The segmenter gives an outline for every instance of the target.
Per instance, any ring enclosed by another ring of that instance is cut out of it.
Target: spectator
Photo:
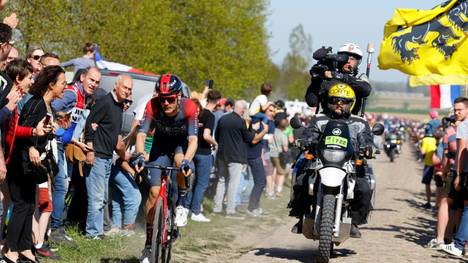
[[[91,67],[95,67],[95,60],[94,62],[97,45],[94,43],[86,43],[83,48],[82,50],[84,55],[81,57],[75,58],[71,60],[65,62],[60,65],[65,68],[72,66],[74,67],[74,70],[75,74],[78,70],[82,69],[86,69]]]
[[[444,190],[438,209],[437,226],[437,233],[436,238],[431,240],[426,247],[434,249],[442,248],[446,234],[450,234],[452,227],[448,227],[456,221],[454,216],[449,216],[449,211],[454,205],[458,207],[458,201],[461,197],[460,193],[454,188],[453,182],[456,175],[455,170],[455,161],[457,149],[456,142],[457,125],[461,123],[466,119],[468,112],[468,99],[464,97],[460,97],[454,100],[454,115],[456,122],[447,126],[446,133],[443,138],[443,148],[444,154],[442,162],[443,166]]]
[[[132,77],[125,75],[120,75],[115,82],[114,90],[99,100],[91,111],[86,121],[85,140],[88,146],[94,150],[88,151],[86,157],[88,165],[92,166],[90,171],[86,178],[86,184],[88,200],[88,208],[86,226],[86,237],[94,239],[101,239],[104,232],[104,209],[107,203],[108,185],[111,172],[111,168],[113,152],[117,144],[122,122],[123,109],[123,105],[124,100],[128,99],[132,90]]]
[[[23,138],[16,141],[8,168],[7,178],[11,197],[13,204],[13,208],[8,228],[5,246],[7,251],[3,256],[15,263],[20,255],[36,263],[36,259],[31,250],[32,246],[32,226],[36,195],[36,183],[43,183],[47,181],[47,176],[40,172],[43,169],[40,168],[41,162],[40,155],[45,152],[50,151],[47,137],[31,138]],[[36,127],[49,113],[52,117],[51,103],[53,99],[58,98],[62,96],[66,84],[65,75],[63,69],[58,66],[50,67],[43,71],[37,76],[37,80],[31,88],[30,92],[33,96],[26,104],[19,119],[19,125],[30,127]],[[29,156],[28,160],[24,160],[21,156]],[[50,206],[50,202],[39,205]],[[44,200],[39,196],[39,202]]]
[[[282,100],[278,100],[273,103],[275,104],[277,108],[277,112],[286,112],[287,109],[286,108],[285,102]]]
[[[235,104],[234,100],[230,98],[227,98],[224,104],[224,111],[225,113],[229,113],[233,112],[234,108],[234,104]]]
[[[7,59],[0,65],[0,69],[1,68],[5,69],[8,64],[14,59],[18,58],[19,54],[18,55],[18,50],[14,47],[12,46],[9,53]]]
[[[40,200],[39,204],[43,203],[47,203],[50,205],[44,206],[39,205],[36,211],[36,215],[33,222],[33,233],[35,248],[38,255],[49,258],[54,259],[58,259],[57,255],[54,254],[50,248],[49,245],[44,243],[45,238],[48,228],[51,214],[53,210],[53,200],[51,200],[52,194],[52,184],[48,182],[38,185],[38,191]],[[47,66],[58,66],[59,64],[57,56],[49,53],[46,53],[39,59],[43,69]]]
[[[434,168],[432,159],[433,155],[437,148],[437,143],[436,139],[433,134],[431,128],[426,128],[424,137],[421,141],[420,149],[420,153],[424,156],[424,165],[422,182],[426,188],[426,204],[422,206],[427,209],[431,209],[431,183],[433,176],[434,172]]]
[[[5,162],[0,165],[0,179],[1,191],[3,196],[2,203],[5,212],[8,208],[10,203],[9,193],[7,188],[7,184],[1,184],[6,175],[6,166],[9,162],[10,157],[13,150],[15,138],[22,137],[26,138],[31,136],[32,132],[31,128],[18,127],[18,123],[19,113],[15,102],[10,109],[9,105],[4,108],[9,110],[2,116],[6,116],[4,125],[0,126],[0,129],[4,135],[5,156],[2,159],[3,152],[0,148],[0,162]],[[16,93],[19,99],[23,93],[28,92],[32,82],[32,66],[25,60],[15,59],[7,66],[6,73],[9,78],[15,80],[11,91]],[[1,222],[0,233],[4,233],[3,228],[6,216],[6,213],[3,213]],[[9,102],[15,101],[13,100]]]
[[[199,119],[198,146],[196,154],[194,158],[195,170],[195,178],[191,178],[195,181],[193,191],[188,193],[185,206],[188,209],[192,211],[191,220],[199,222],[210,222],[210,219],[206,218],[201,212],[201,208],[203,201],[204,194],[208,186],[210,174],[213,164],[213,156],[211,153],[212,149],[216,149],[219,145],[213,137],[215,118],[212,112],[215,108],[221,98],[220,92],[216,90],[209,90],[207,94],[207,103],[205,108],[200,110]]]
[[[8,2],[8,0],[0,0],[0,10],[1,10],[5,7]]]
[[[7,24],[9,26],[13,29],[16,29],[19,23],[19,20],[16,13],[11,13],[11,14],[3,18],[3,23]],[[8,1],[3,1],[6,2]]]
[[[9,95],[12,84],[12,82],[4,71],[6,66],[5,62],[10,51],[12,45],[11,43],[12,31],[11,27],[3,23],[0,23],[0,67],[1,65],[0,72],[0,126],[2,122],[2,117],[5,117],[5,112],[1,112],[7,110],[2,108],[10,101],[10,107],[14,106],[11,104],[17,103],[10,100],[12,99],[7,99],[7,95]]]
[[[266,184],[266,180],[265,171],[262,160],[262,151],[264,142],[263,137],[267,134],[268,130],[268,125],[258,120],[255,122],[251,121],[250,130],[257,134],[263,134],[263,136],[259,142],[249,144],[248,153],[248,164],[250,168],[254,183],[250,196],[249,201],[247,212],[250,215],[256,217],[262,216],[264,213],[260,206],[260,202],[261,196]]]
[[[12,36],[12,28],[8,25],[4,23],[0,23],[0,65],[4,66],[0,70],[4,70],[6,66],[6,63],[2,63],[7,59],[13,44],[11,40]]]
[[[263,137],[264,142],[264,146],[262,152],[262,159],[266,176],[266,197],[269,199],[275,199],[274,184],[275,184],[274,179],[275,171],[271,161],[270,151],[269,144],[273,142],[275,128],[274,119],[276,112],[276,106],[272,104],[267,109],[265,113],[269,121],[268,124],[268,133]]]
[[[465,245],[468,240],[468,191],[467,184],[460,183],[467,180],[468,172],[468,152],[467,148],[468,142],[468,121],[466,118],[457,128],[457,148],[456,167],[456,171],[457,175],[454,181],[454,185],[455,189],[462,191],[464,202],[464,208],[463,215],[461,219],[457,233],[454,238],[454,242],[448,245],[443,245],[443,250],[448,253],[458,256],[462,256],[465,249]]]
[[[32,66],[27,61],[20,59],[15,59],[7,66],[6,73],[9,79],[13,79],[13,85],[10,93],[14,92],[18,94],[18,98],[29,92],[29,90],[32,84]],[[15,102],[10,109],[8,105],[12,104],[9,103],[5,108],[9,109],[9,112],[5,115],[7,122],[3,126],[4,134],[7,140],[5,143],[5,153],[7,158],[9,157],[13,149],[13,143],[15,136],[22,135],[24,134],[20,131],[16,131],[19,113]]]
[[[122,233],[126,235],[130,235],[133,234],[136,227],[135,223],[142,197],[137,184],[135,181],[136,171],[129,163],[125,158],[119,158],[112,167],[110,182],[112,189],[112,229],[106,234]],[[119,142],[118,148],[125,149],[126,147],[124,140],[120,140]]]
[[[45,54],[43,49],[39,46],[31,46],[28,50],[26,54],[26,58],[28,61],[33,67],[33,76],[36,76],[43,68],[42,64],[40,62],[41,57]]]
[[[433,135],[437,129],[441,126],[441,122],[438,118],[438,112],[435,110],[431,110],[429,113],[430,118],[431,120],[427,123],[428,127],[432,133]]]
[[[153,93],[145,95],[146,96],[141,97],[137,103],[133,113],[134,113],[134,119],[130,130],[130,134],[128,136],[128,141],[131,145],[135,144],[136,136],[141,125],[141,123],[144,119],[144,117],[146,106],[149,101],[157,95],[154,91]],[[153,137],[148,135],[147,134],[145,141],[145,148],[146,152],[150,152],[151,146],[153,142]]]
[[[216,132],[216,140],[219,144],[219,148],[217,153],[218,171],[219,180],[217,186],[215,198],[215,205],[213,211],[216,213],[221,213],[224,196],[227,187],[227,201],[226,216],[239,219],[244,219],[236,215],[235,206],[236,208],[236,194],[243,166],[247,163],[247,153],[248,143],[256,143],[260,141],[264,134],[262,133],[256,134],[248,130],[242,117],[246,112],[248,104],[244,101],[236,101],[234,107],[234,111],[221,117]]]
[[[276,174],[273,178],[276,188],[274,191],[277,196],[282,196],[283,185],[285,176],[288,172],[287,166],[290,161],[289,158],[288,138],[284,132],[284,131],[289,125],[286,113],[282,112],[278,112],[275,117],[275,126],[274,137],[273,141],[269,144],[270,151],[270,155],[273,166],[276,170]]]
[[[249,110],[249,115],[253,118],[257,118],[263,120],[265,117],[264,113],[268,107],[270,105],[274,103],[268,101],[268,97],[271,93],[272,92],[272,88],[271,84],[265,83],[263,83],[260,88],[261,94],[256,97],[251,104]]]
[[[81,136],[83,131],[88,113],[87,106],[92,96],[98,88],[101,78],[101,74],[99,70],[93,67],[87,70],[80,76],[80,80],[67,87],[64,94],[63,98],[53,101],[52,106],[54,111],[71,114],[71,123],[69,128],[65,130],[64,134],[57,138],[57,163],[59,171],[54,180],[54,190],[52,194],[53,205],[53,209],[51,224],[51,233],[50,237],[52,241],[57,242],[71,240],[65,234],[63,227],[63,215],[65,208],[65,199],[68,189],[68,183],[69,179],[72,175],[72,164],[67,165],[65,157],[65,150],[68,144],[72,143],[79,146],[85,153],[91,149],[85,144],[80,141]]]
[[[12,46],[8,55],[7,60],[7,64],[11,62],[13,60],[19,57],[19,53],[17,49],[16,48]]]
[[[44,67],[55,65],[60,65],[60,61],[59,56],[53,53],[46,53],[41,57],[40,62],[43,68]]]

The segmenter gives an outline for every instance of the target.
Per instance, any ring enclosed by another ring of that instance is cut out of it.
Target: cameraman
[[[312,67],[310,71],[312,78],[311,83],[308,88],[305,97],[307,104],[311,107],[317,107],[319,102],[325,114],[327,110],[326,103],[327,92],[336,81],[343,82],[351,86],[356,95],[356,103],[352,112],[352,114],[358,115],[362,105],[362,99],[370,95],[371,87],[368,81],[356,77],[358,73],[358,67],[361,62],[363,55],[363,53],[357,44],[349,43],[342,46],[337,53],[337,56],[330,55],[331,49],[323,47],[314,52],[314,59],[320,61]]]

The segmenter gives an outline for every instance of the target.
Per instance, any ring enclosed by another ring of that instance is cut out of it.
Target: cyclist
[[[156,85],[155,90],[157,95],[148,102],[146,106],[145,115],[138,133],[136,143],[136,151],[138,154],[138,163],[142,162],[143,158],[151,165],[171,166],[175,162],[175,166],[181,169],[177,176],[178,187],[182,190],[186,190],[184,176],[190,176],[194,169],[192,161],[197,149],[198,117],[197,107],[195,103],[189,99],[181,97],[182,83],[180,79],[176,76],[171,74],[166,74],[161,76]],[[149,168],[149,174],[151,186],[149,196],[146,203],[145,208],[147,223],[147,233],[145,247],[142,252],[141,262],[149,262],[149,257],[151,253],[152,223],[154,212],[153,207],[159,193],[161,182],[161,170]],[[184,207],[181,205],[176,208],[176,213],[175,224],[179,227],[187,225],[187,217],[188,213]],[[144,142],[148,133],[154,133],[152,146],[149,155],[144,150]],[[142,171],[142,167],[137,167],[138,172]]]

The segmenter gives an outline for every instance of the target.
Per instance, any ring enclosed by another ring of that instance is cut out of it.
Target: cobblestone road
[[[375,206],[376,208],[371,217],[370,223],[361,227],[363,239],[349,239],[336,249],[337,255],[331,262],[361,263],[367,262],[464,262],[463,260],[451,257],[442,252],[427,249],[423,247],[434,235],[435,219],[432,212],[421,208],[421,205],[424,201],[424,186],[420,183],[421,173],[421,164],[415,161],[408,145],[405,145],[403,154],[394,163],[390,163],[384,154],[380,155],[377,159],[372,162],[377,178],[377,194]],[[313,258],[317,253],[317,242],[307,240],[302,236],[290,233],[290,227],[296,221],[292,220],[281,226],[268,238],[261,241],[250,251],[234,262],[314,262]]]

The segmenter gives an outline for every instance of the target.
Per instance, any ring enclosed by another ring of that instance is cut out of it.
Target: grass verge
[[[249,251],[255,244],[268,236],[274,228],[286,220],[287,216],[286,206],[289,199],[289,188],[285,188],[283,197],[271,200],[262,197],[261,206],[268,213],[265,217],[253,218],[245,214],[245,220],[229,219],[223,216],[210,213],[212,205],[211,200],[206,200],[204,204],[206,214],[212,221],[208,223],[201,223],[190,221],[187,227],[181,229],[181,237],[174,243],[173,262],[214,262],[209,259],[215,257],[217,262],[229,262]],[[72,262],[131,263],[138,263],[141,250],[143,247],[145,236],[143,229],[138,230],[135,235],[128,237],[110,237],[103,240],[88,240],[75,229],[70,227],[67,231],[76,242],[72,245],[61,245],[57,246],[61,260],[41,260],[46,263],[59,262]]]

